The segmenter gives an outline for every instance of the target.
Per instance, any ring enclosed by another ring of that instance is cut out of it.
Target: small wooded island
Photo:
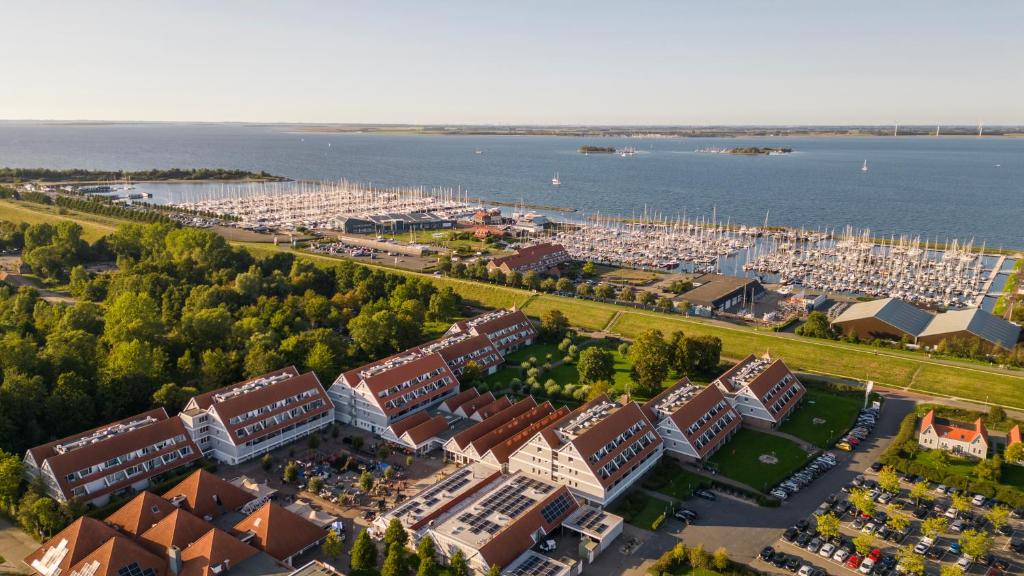
[[[244,170],[199,168],[185,169],[176,168],[166,169],[155,169],[139,171],[117,171],[74,169],[18,168],[0,167],[0,183],[17,183],[33,181],[60,183],[117,182],[129,179],[133,181],[206,181],[210,180],[223,181],[287,181],[287,178],[270,174],[264,171],[254,172]]]
[[[727,153],[739,155],[774,155],[787,154],[792,152],[791,148],[759,147],[740,147],[729,149]]]
[[[602,147],[598,146],[584,145],[579,148],[579,153],[589,154],[592,153],[603,153],[614,154],[617,150],[613,147]]]

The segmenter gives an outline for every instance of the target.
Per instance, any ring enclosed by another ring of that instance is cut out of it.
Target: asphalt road
[[[876,461],[897,431],[904,416],[914,409],[914,401],[893,396],[885,402],[879,421],[872,434],[856,452],[849,453],[833,450],[839,461],[837,466],[777,508],[766,508],[747,501],[720,496],[716,502],[710,502],[694,498],[687,501],[686,506],[699,514],[698,523],[681,528],[679,520],[668,519],[666,527],[651,536],[636,553],[639,557],[654,559],[681,539],[690,547],[701,543],[708,552],[724,546],[733,560],[748,563],[754,559],[763,547],[775,544],[783,531],[801,519],[808,518],[827,496],[837,491]],[[757,568],[770,573],[789,574],[758,563]],[[636,566],[638,574],[645,566]],[[594,567],[601,563],[600,558]]]

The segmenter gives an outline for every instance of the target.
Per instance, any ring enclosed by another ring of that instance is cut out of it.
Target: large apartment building
[[[522,311],[514,309],[500,309],[463,321],[457,322],[448,330],[447,335],[451,335],[463,333],[486,336],[502,356],[506,356],[510,353],[521,348],[532,344],[537,337],[537,332],[532,323]]]
[[[199,459],[202,454],[178,418],[169,418],[165,410],[159,408],[72,436],[29,449],[24,458],[26,472],[33,477],[41,476],[48,494],[61,503],[73,499],[102,506],[113,496],[145,489],[153,476],[168,472]]]
[[[295,367],[289,367],[193,397],[179,416],[189,434],[205,455],[228,464],[237,464],[254,458],[331,425],[334,419],[334,405],[314,373],[299,374]]]
[[[342,373],[328,390],[334,405],[336,420],[378,434],[382,433],[393,424],[418,412],[434,406],[458,392],[458,380],[444,358],[437,352],[424,353],[414,348],[367,365]]]
[[[686,377],[647,402],[644,407],[652,421],[656,423],[657,430],[663,439],[666,452],[682,460],[691,462],[702,461],[709,457],[733,437],[741,425],[741,417],[722,392],[715,386],[700,388],[692,385]]]
[[[511,455],[508,462],[508,472],[513,473],[520,472],[566,486],[578,497],[597,506],[605,506],[626,491],[633,483],[654,466],[663,453],[663,441],[645,411],[633,401],[623,406],[602,396],[589,402],[540,431]]]
[[[488,313],[454,324],[442,338],[342,373],[327,391],[335,405],[335,417],[338,421],[382,435],[396,423],[419,412],[436,406],[459,394],[459,378],[471,360],[486,374],[494,373],[504,361],[504,355],[532,343],[538,334],[523,312],[512,309],[504,309]],[[485,399],[474,396],[474,401],[481,404],[475,408],[484,408]],[[392,441],[403,436],[392,431],[387,437]],[[492,410],[500,409],[500,405],[495,405]],[[495,402],[492,395],[488,401]]]
[[[775,428],[791,414],[799,404],[805,392],[803,385],[781,360],[773,360],[767,356],[760,358],[750,355],[727,371],[713,382],[725,396],[742,417],[745,423],[754,428]]]

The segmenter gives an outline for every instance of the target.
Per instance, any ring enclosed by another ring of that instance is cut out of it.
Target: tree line
[[[108,181],[115,182],[127,179],[151,181],[164,180],[240,180],[245,179],[275,181],[286,181],[285,177],[273,175],[265,171],[254,172],[245,170],[215,168],[196,168],[186,169],[178,168],[123,171],[74,169],[22,168],[0,167],[0,182],[15,183],[38,180],[53,182],[85,182]]]

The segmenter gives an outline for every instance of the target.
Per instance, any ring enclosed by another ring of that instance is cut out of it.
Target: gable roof
[[[448,422],[445,417],[439,415],[433,417],[426,421],[411,428],[404,434],[414,445],[418,446],[425,441],[436,436],[449,428]]]
[[[173,438],[180,438],[180,442],[165,445],[160,449],[145,455],[150,459],[176,452],[187,446],[192,452],[185,456],[180,456],[168,463],[90,492],[87,496],[90,500],[145,478],[201,458],[201,452],[186,431],[183,422],[178,418],[169,418],[164,408],[158,408],[30,449],[32,460],[40,467],[46,464],[52,472],[60,489],[66,498],[70,498],[75,488],[138,464],[138,460],[127,460],[102,470],[97,468],[85,476],[68,479],[69,475]]]
[[[518,249],[514,254],[495,258],[491,260],[494,266],[499,267],[505,265],[514,270],[526,267],[532,267],[538,265],[542,259],[554,255],[566,255],[563,257],[568,258],[568,254],[562,244],[542,243]]]
[[[106,541],[117,536],[117,531],[100,521],[87,516],[82,516],[43,544],[23,560],[25,563],[44,576],[55,574],[68,574],[71,568]],[[47,563],[42,565],[45,556]]]
[[[1017,443],[1020,443],[1022,440],[1020,426],[1016,425],[1008,431],[1007,440],[1007,446]]]
[[[143,491],[106,518],[105,522],[132,536],[139,536],[158,522],[171,514],[177,508],[167,500],[148,491]]]
[[[930,427],[934,430],[935,434],[942,438],[968,443],[973,442],[980,437],[988,444],[988,431],[980,417],[970,424],[952,421],[941,418],[935,415],[935,410],[931,410],[922,418],[919,433],[923,433]]]
[[[170,515],[142,534],[139,538],[139,544],[155,554],[163,555],[172,544],[182,550],[214,528],[211,524],[188,512],[180,509],[176,509]]]
[[[476,388],[469,388],[447,399],[441,404],[440,408],[448,411],[453,412],[464,403],[469,401],[479,396],[480,395]]]
[[[119,535],[108,540],[98,548],[93,551],[72,568],[69,576],[121,576],[132,573],[125,570],[133,565],[139,569],[139,574],[143,574],[150,569],[155,576],[164,576],[167,565],[166,560],[151,553],[132,541]]]
[[[175,497],[184,496],[184,501],[181,507],[201,518],[209,516],[215,518],[227,512],[240,509],[246,504],[254,499],[250,493],[236,486],[205,470],[201,469],[190,475],[163,495],[167,499],[173,501]]]
[[[550,402],[546,402],[535,409],[544,415],[535,420],[523,417],[530,422],[526,427],[519,430],[490,447],[488,451],[498,463],[503,464],[508,462],[511,455],[541,430],[571,413],[567,407],[563,406],[553,411]]]
[[[267,502],[258,510],[235,525],[233,529],[238,533],[252,532],[253,536],[251,544],[277,559],[284,561],[326,537],[326,531],[272,502]]]
[[[234,537],[224,531],[214,527],[182,551],[182,569],[179,576],[209,576],[213,574],[212,568],[222,564],[226,559],[230,566],[236,566],[247,559],[258,554],[258,550]]]
[[[951,310],[934,316],[925,329],[918,335],[919,337],[938,336],[960,332],[968,332],[988,342],[1010,351],[1016,345],[1020,335],[1020,327],[979,308],[958,310]]]
[[[531,395],[486,419],[474,424],[468,428],[457,433],[453,437],[454,442],[460,449],[464,449],[472,442],[480,438],[515,418],[529,411],[538,405]]]
[[[259,376],[249,380],[199,395],[190,400],[189,406],[197,406],[205,410],[213,408],[227,430],[230,441],[236,445],[244,444],[250,436],[239,436],[237,432],[259,421],[253,418],[232,422],[232,418],[250,416],[256,411],[274,403],[273,409],[258,414],[259,419],[267,420],[318,400],[322,402],[321,406],[307,411],[301,416],[306,418],[333,410],[333,404],[314,372],[299,374],[293,365],[287,368]],[[258,431],[258,435],[265,436],[295,423],[290,418],[284,418],[280,422],[266,426]],[[297,396],[301,399],[287,405],[280,401]],[[305,395],[312,390],[312,395]]]
[[[907,334],[917,336],[927,327],[933,316],[927,312],[902,300],[891,297],[872,301],[854,303],[839,315],[832,323],[836,324],[863,319],[874,318]]]
[[[495,401],[494,395],[489,391],[464,403],[457,408],[457,411],[461,412],[464,416],[469,417],[473,416],[479,409],[490,404]]]

